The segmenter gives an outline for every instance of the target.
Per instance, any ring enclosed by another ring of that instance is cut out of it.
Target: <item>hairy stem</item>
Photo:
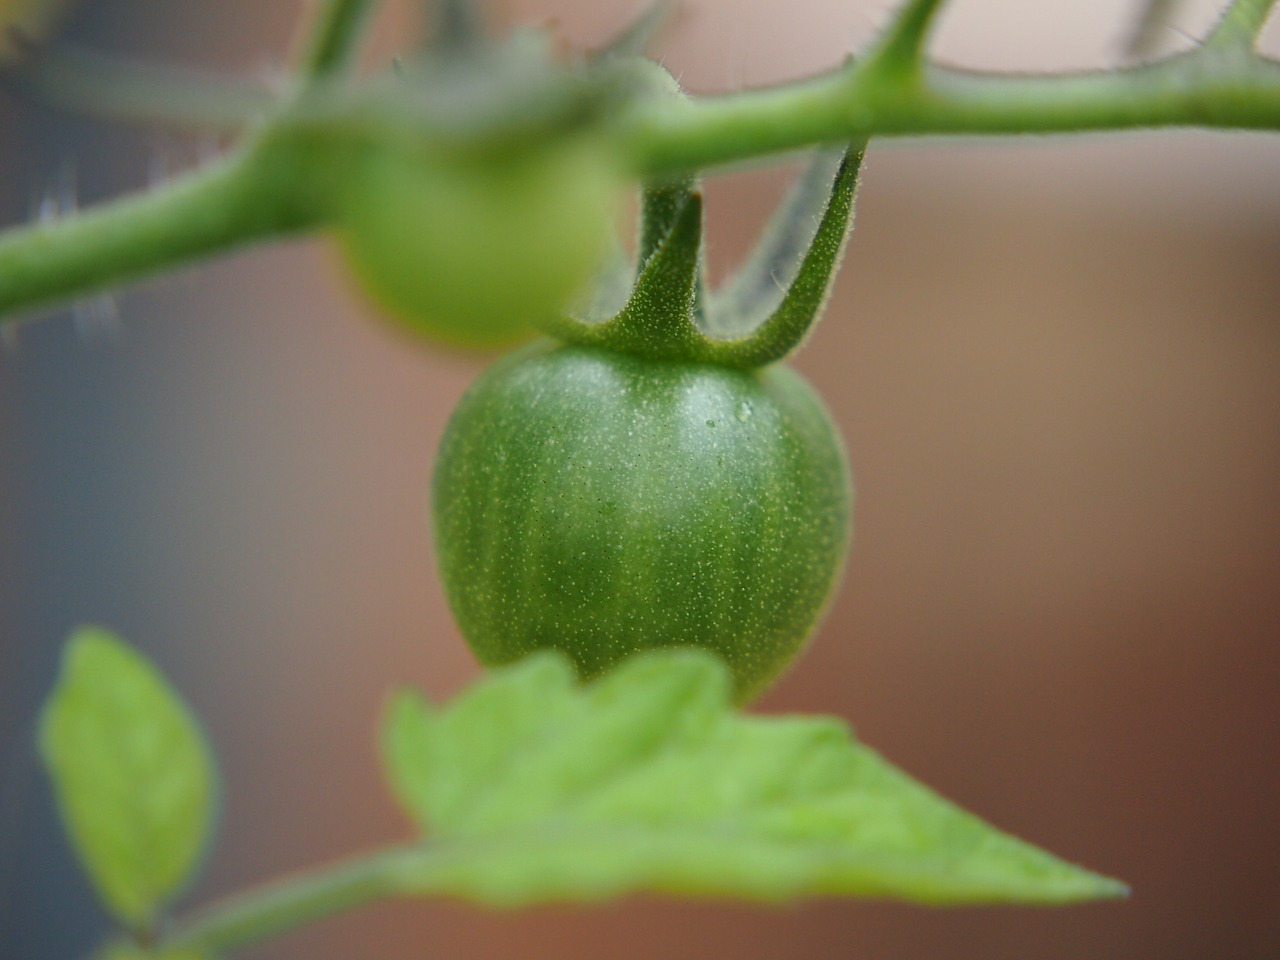
[[[719,164],[821,144],[836,144],[864,136],[1053,133],[1163,126],[1280,129],[1280,63],[1252,58],[1222,70],[1223,62],[1208,50],[1122,71],[1016,76],[927,67],[918,84],[884,84],[880,73],[845,69],[782,87],[639,108],[623,121],[620,133],[640,169],[649,176]]]
[[[299,67],[300,76],[307,79],[316,79],[336,74],[343,70],[354,60],[364,35],[368,19],[377,7],[377,0],[321,0],[321,6],[314,23],[309,29],[304,52]]]
[[[66,218],[41,221],[0,234],[0,322],[17,311],[44,306],[258,240],[306,229],[318,221],[317,211],[309,209],[288,152],[251,148],[163,187],[144,191]]]
[[[394,847],[323,869],[284,878],[213,905],[181,923],[160,940],[162,951],[190,951],[199,955],[215,956],[234,951],[326,917],[361,906],[375,900],[409,894],[413,888],[406,878],[429,853],[423,846]]]
[[[1225,12],[1205,44],[1251,48],[1255,45],[1275,5],[1276,0],[1234,0]]]
[[[1235,0],[1206,45],[1197,51],[1122,70],[1035,76],[966,71],[930,65],[921,51],[939,0],[909,0],[865,59],[808,80],[766,89],[698,98],[643,98],[614,115],[611,131],[636,177],[657,178],[818,145],[840,145],[871,136],[1040,134],[1174,126],[1280,130],[1280,63],[1260,57],[1250,49],[1277,0]],[[225,164],[81,215],[0,232],[0,315],[82,294],[259,239],[321,226],[327,207],[341,191],[342,163],[334,163],[333,148],[377,141],[386,119],[358,98],[317,98],[321,112],[312,118],[296,103],[265,123],[259,143],[272,149],[249,149]],[[376,0],[326,0],[302,81],[338,68],[352,56],[363,19]],[[391,110],[426,142],[434,134]],[[607,71],[611,58],[596,61]]]
[[[864,67],[873,72],[882,71],[896,73],[905,79],[919,74],[925,57],[925,47],[929,32],[945,0],[909,0],[906,4],[894,14],[894,18],[880,36],[864,62]]]

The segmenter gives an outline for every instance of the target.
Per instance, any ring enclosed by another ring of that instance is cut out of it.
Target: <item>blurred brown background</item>
[[[322,924],[254,951],[252,957],[647,957],[1181,960],[1280,957],[1280,708],[1280,139],[1272,135],[1167,133],[1008,142],[876,143],[868,161],[850,253],[826,322],[797,363],[822,390],[845,434],[859,483],[854,553],[843,590],[817,643],[760,709],[837,713],[903,768],[1002,827],[1133,884],[1131,902],[1060,910],[943,910],[832,901],[775,909],[635,899],[607,906],[491,914],[453,903],[386,905]],[[37,960],[81,955],[105,926],[59,837],[29,749],[29,718],[52,681],[61,638],[84,619],[109,623],[157,658],[202,713],[219,748],[226,788],[220,843],[190,902],[408,834],[379,783],[371,735],[385,693],[406,681],[446,698],[478,672],[449,620],[433,571],[424,516],[431,458],[449,410],[480,362],[408,345],[353,295],[325,243],[305,242],[248,253],[121,293],[118,324],[59,316],[23,327],[0,355],[0,864],[0,956]],[[656,49],[694,91],[798,77],[833,64],[883,20],[888,2],[689,0]],[[149,171],[189,167],[209,145],[75,119],[0,91],[0,211],[8,224],[71,168],[86,203],[146,183]],[[71,35],[102,48],[247,71],[276,69],[298,3],[96,0],[70,23]],[[971,66],[1048,69],[1115,63],[1130,4],[956,0],[941,25],[938,52]],[[713,268],[731,265],[785,183],[784,169],[733,172],[708,188]],[[569,41],[589,44],[619,26],[638,4],[528,0],[503,7],[506,18],[558,22]],[[1215,4],[1186,3],[1167,34],[1170,49],[1203,28]],[[408,3],[387,10],[373,61],[405,42]]]

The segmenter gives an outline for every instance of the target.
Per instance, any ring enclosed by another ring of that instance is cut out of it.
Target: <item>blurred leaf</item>
[[[442,710],[433,708],[414,693],[402,693],[392,702],[382,733],[384,763],[396,794],[440,853],[424,858],[411,884],[422,893],[450,893],[496,904],[603,898],[641,889],[683,895],[734,896],[772,900],[817,895],[863,895],[935,903],[990,902],[1061,903],[1124,895],[1123,884],[1071,865],[987,825],[921,786],[855,741],[841,721],[825,718],[744,716],[730,710],[730,682],[720,661],[700,652],[674,651],[639,656],[591,686],[579,688],[566,661],[546,654],[489,677]]]
[[[83,627],[72,636],[65,649],[60,680],[44,706],[39,734],[42,756],[53,781],[62,819],[78,855],[106,904],[121,920],[137,930],[151,925],[157,908],[190,880],[212,828],[216,793],[214,765],[203,735],[183,703],[149,662],[108,631]]]
[[[404,809],[412,815],[431,806],[432,776],[426,760],[432,753],[432,728],[427,707],[420,694],[410,689],[403,689],[396,695],[388,706],[381,737],[381,747],[384,770],[393,794]],[[419,826],[426,829],[430,826],[425,820],[419,820]]]

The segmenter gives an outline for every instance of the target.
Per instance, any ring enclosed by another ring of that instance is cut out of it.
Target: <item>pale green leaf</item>
[[[209,836],[215,811],[216,773],[204,736],[183,703],[147,660],[106,630],[85,627],[71,636],[65,651],[59,680],[43,709],[39,733],[42,756],[53,781],[59,809],[72,844],[106,905],[125,923],[137,929],[150,926],[158,908],[190,880]]]
[[[401,694],[388,712],[383,731],[384,759],[397,795],[431,840],[407,885],[423,893],[449,893],[498,904],[600,898],[645,890],[676,894],[779,899],[826,895],[875,896],[933,903],[1019,902],[1062,903],[1124,895],[1123,884],[1079,868],[993,828],[912,780],[853,739],[845,724],[829,718],[745,716],[730,709],[730,683],[718,660],[695,651],[671,651],[640,656],[589,687],[578,686],[568,665],[553,655],[539,656],[481,682],[447,708],[435,709],[415,695]]]

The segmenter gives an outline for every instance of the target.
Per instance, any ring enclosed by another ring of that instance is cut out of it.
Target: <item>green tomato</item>
[[[463,634],[480,661],[493,667],[551,647],[569,655],[584,679],[596,676],[637,650],[686,645],[712,649],[728,663],[740,702],[755,696],[782,672],[813,634],[844,566],[853,492],[841,441],[819,398],[799,375],[781,365],[748,371],[707,364],[659,362],[598,348],[558,346],[542,340],[495,363],[466,393],[446,430],[433,479],[436,550],[447,597]]]
[[[446,156],[400,145],[383,145],[369,149],[355,165],[338,218],[339,240],[359,281],[377,304],[415,332],[455,345],[489,348],[527,339],[537,318],[561,310],[600,263],[612,230],[618,176],[605,150],[593,138],[584,138],[479,156]]]

